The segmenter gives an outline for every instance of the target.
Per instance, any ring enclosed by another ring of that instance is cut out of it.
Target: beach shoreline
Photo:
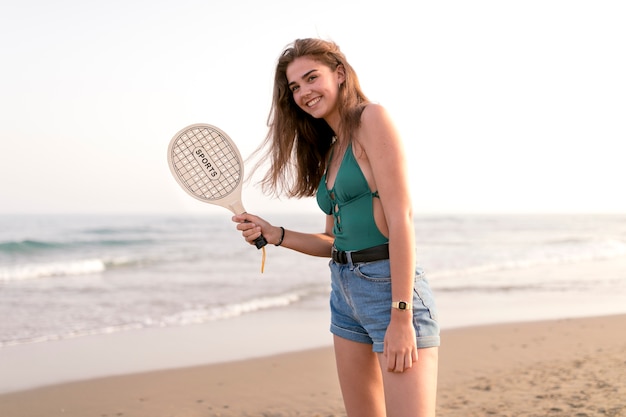
[[[102,335],[86,336],[70,339],[4,347],[0,351],[0,394],[62,383],[85,380],[94,378],[231,362],[239,360],[252,359],[332,345],[332,337],[328,330],[329,314],[326,309],[310,308],[299,308],[296,313],[291,314],[282,309],[274,309],[208,323],[177,327],[153,328]],[[285,329],[285,333],[271,334],[281,328]],[[304,322],[306,326],[297,325]]]
[[[345,415],[336,376],[326,296],[322,295],[293,306],[260,310],[223,320],[185,326],[155,328],[4,347],[0,349],[0,415],[4,417],[97,416],[169,417],[302,416],[340,417]],[[547,265],[503,271],[483,271],[466,279],[472,281],[525,283],[544,278],[555,284],[553,289],[525,291],[522,286],[510,291],[445,291],[445,279],[429,276],[434,285],[442,330],[438,401],[438,417],[519,416],[581,417],[600,416],[626,417],[626,334],[626,317],[622,293],[609,284],[623,282],[626,256],[575,263]],[[558,286],[560,276],[585,285],[563,291]],[[593,277],[603,277],[599,287]]]
[[[232,362],[332,346],[332,336],[328,329],[330,320],[326,296],[321,295],[317,298],[296,306],[262,310],[232,318],[187,326],[155,328],[4,347],[0,349],[0,394],[95,378]],[[531,301],[524,291],[464,293],[462,297],[445,291],[435,292],[438,306],[440,323],[444,332],[484,325],[604,316],[624,313],[623,298],[619,293],[611,294],[609,287],[600,298],[590,298],[586,292],[568,292],[566,297],[558,291],[541,293],[535,291]],[[530,276],[541,277],[563,274],[582,281],[597,273],[606,278],[619,280],[626,269],[626,257],[611,259],[565,265],[544,266],[519,270],[506,271],[509,280],[524,281]],[[481,278],[497,282],[502,271],[480,273]]]
[[[475,326],[443,330],[440,352],[438,415],[450,417],[495,415],[502,416],[626,416],[626,389],[626,314],[608,316]],[[251,359],[165,370],[120,375],[59,384],[0,395],[0,415],[13,417],[84,416],[118,416],[131,415],[135,417],[198,416],[224,417],[233,416],[314,416],[345,416],[335,370],[332,348],[327,346]]]

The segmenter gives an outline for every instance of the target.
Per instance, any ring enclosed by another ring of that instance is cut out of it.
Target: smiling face
[[[343,67],[338,67],[334,72],[331,68],[317,60],[305,56],[297,58],[288,65],[286,72],[289,88],[297,105],[307,113],[316,118],[323,118],[331,127],[335,128],[339,122],[338,101],[339,85],[345,80]]]

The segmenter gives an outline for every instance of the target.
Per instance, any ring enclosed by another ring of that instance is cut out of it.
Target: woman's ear
[[[344,64],[339,64],[336,70],[338,78],[338,84],[340,85],[344,83],[346,77],[345,74],[345,67],[342,65]]]

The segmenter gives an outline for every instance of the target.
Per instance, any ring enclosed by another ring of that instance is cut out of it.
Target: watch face
[[[402,310],[408,309],[407,308],[407,303],[402,301],[398,303],[398,308]]]

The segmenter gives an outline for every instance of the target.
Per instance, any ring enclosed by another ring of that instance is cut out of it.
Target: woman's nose
[[[306,86],[302,86],[301,88],[300,86],[300,93],[302,97],[306,97],[310,95],[311,93],[311,92],[310,88]]]

